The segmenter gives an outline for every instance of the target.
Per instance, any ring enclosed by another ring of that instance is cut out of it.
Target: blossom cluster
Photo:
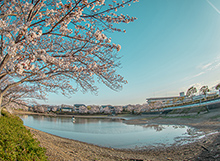
[[[37,84],[40,90],[54,92],[59,88],[63,94],[76,92],[79,88],[84,92],[89,90],[93,92],[97,91],[97,87],[94,84],[95,80],[102,82],[112,89],[116,90],[121,89],[123,84],[127,82],[123,77],[116,72],[116,68],[120,66],[118,53],[122,47],[111,42],[111,38],[107,36],[107,32],[119,31],[123,30],[114,27],[114,23],[128,23],[134,21],[136,18],[121,14],[118,16],[116,10],[137,1],[135,0],[129,0],[117,2],[116,0],[111,1],[99,0],[87,1],[89,0],[69,0],[65,1],[57,0],[11,0],[9,1],[0,2],[0,29],[1,33],[0,52],[0,79],[6,76],[14,78],[15,82],[11,84],[9,83],[7,88],[0,89],[5,92],[9,88],[21,83]]]

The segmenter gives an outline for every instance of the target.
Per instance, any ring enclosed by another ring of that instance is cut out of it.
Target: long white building
[[[185,94],[184,96],[184,92],[180,92],[180,95],[179,96],[169,97],[161,97],[147,98],[146,100],[149,105],[153,107],[157,107],[170,106],[179,104],[184,103],[185,103],[197,100],[201,100],[205,98],[211,97],[219,95],[219,91],[210,91],[212,92],[208,92],[206,95],[200,94],[189,97],[188,98]]]
[[[161,97],[147,98],[146,100],[148,104],[153,106],[156,103],[160,103],[162,107],[163,106],[172,105],[180,103],[183,103],[183,101],[185,102],[193,100],[187,97],[186,97],[181,91],[180,96],[166,97]]]

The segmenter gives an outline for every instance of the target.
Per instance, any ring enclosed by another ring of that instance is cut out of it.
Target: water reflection
[[[159,132],[163,130],[167,128],[165,127],[173,127],[173,129],[175,129],[184,128],[182,129],[186,128],[186,126],[180,125],[165,125],[167,126],[161,125],[150,124],[142,126],[145,128],[149,128],[153,129],[158,132]],[[190,131],[191,130],[192,132],[192,129],[187,129],[187,132],[189,130]]]
[[[107,147],[120,148],[130,148],[141,147],[160,144],[169,145],[174,143],[181,138],[190,135],[194,130],[186,126],[168,125],[147,125],[143,126],[133,125],[129,125],[125,124],[122,120],[116,119],[103,119],[81,118],[77,118],[75,123],[72,122],[72,118],[62,117],[33,116],[24,116],[20,116],[24,122],[25,125],[32,127],[36,129],[56,135],[72,139],[94,144]]]
[[[114,119],[108,118],[76,118],[76,119],[75,123],[80,124],[98,123],[111,122],[118,122],[122,123],[122,120],[121,119],[117,119],[113,118]],[[31,115],[33,116],[29,116],[29,117],[33,117],[34,120],[42,121],[57,122],[57,121],[63,123],[68,123],[72,121],[72,117],[57,117],[47,116]],[[20,115],[19,117],[23,119],[24,119],[28,118],[28,115]]]
[[[187,129],[187,134],[192,136],[197,134],[198,132],[196,130],[192,129]]]
[[[183,128],[187,127],[186,126],[182,125],[172,125],[174,129]]]
[[[166,128],[162,125],[146,125],[142,127],[146,128],[150,128],[156,130],[158,132],[163,130],[164,129]]]

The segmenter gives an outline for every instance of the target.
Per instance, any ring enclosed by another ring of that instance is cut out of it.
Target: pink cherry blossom
[[[120,29],[114,27],[114,24],[133,22],[136,18],[121,14],[117,14],[115,11],[136,1],[136,0],[117,1],[93,0],[90,1],[86,0],[70,0],[66,1],[54,0],[29,0],[25,1],[19,0],[12,0],[10,1],[4,1],[0,2],[0,50],[0,81],[6,78],[13,78],[12,82],[8,80],[5,86],[1,85],[0,98],[0,110],[1,108],[2,100],[8,91],[17,86],[21,85],[38,87],[38,91],[42,93],[47,92],[55,92],[59,91],[65,95],[70,95],[79,90],[83,92],[90,91],[96,93],[98,88],[95,84],[96,80],[100,81],[113,90],[120,90],[127,82],[116,70],[120,65],[118,53],[122,47],[118,44],[111,43],[111,38],[107,37],[106,33],[117,31],[118,32],[124,32]]]

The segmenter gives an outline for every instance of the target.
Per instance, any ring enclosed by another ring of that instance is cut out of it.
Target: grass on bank
[[[23,124],[23,121],[18,117],[9,113],[5,110],[2,110],[2,115],[4,115],[0,117],[0,160],[6,161],[10,160],[27,161],[31,161],[35,160],[35,161],[39,160],[42,161],[47,160],[47,156],[45,155],[46,149],[39,146],[39,141],[33,138],[33,137],[29,130],[27,130]]]
[[[212,116],[211,119],[219,119],[220,118],[220,114],[218,115]]]
[[[185,119],[193,118],[197,118],[201,117],[197,115],[193,115],[189,116],[191,115],[188,115],[184,116],[162,116],[160,117],[165,119],[168,118],[180,118]]]

